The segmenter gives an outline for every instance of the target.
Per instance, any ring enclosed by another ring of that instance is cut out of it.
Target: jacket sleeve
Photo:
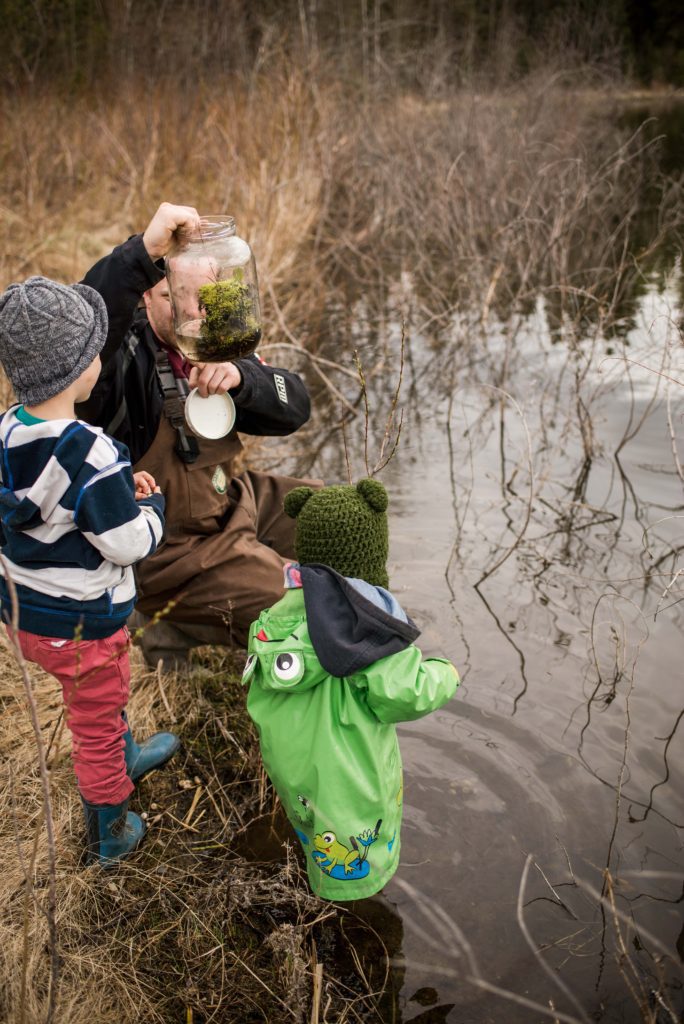
[[[448,660],[433,658],[423,660],[421,652],[412,644],[404,650],[381,659],[356,676],[364,676],[367,686],[367,699],[369,707],[382,723],[393,723],[418,719],[442,706],[453,696],[459,683],[459,677],[453,665]]]
[[[107,438],[101,437],[95,441],[88,458],[89,469],[94,471],[80,487],[74,509],[74,522],[84,536],[106,559],[120,566],[129,566],[154,552],[162,538],[164,526],[164,497],[159,494],[152,494],[140,501],[134,500],[135,487],[130,463]]]
[[[134,318],[135,311],[143,293],[159,282],[164,276],[163,265],[152,260],[145,249],[141,235],[134,235],[96,263],[87,273],[82,282],[98,291],[105,301],[108,314],[108,335],[101,354],[104,374],[107,370],[107,365],[115,355],[125,340]]]
[[[310,417],[310,400],[305,384],[297,374],[284,369],[267,366],[256,355],[235,361],[242,375],[242,385],[230,392],[236,407],[236,429],[240,432],[253,435],[270,436],[288,435],[300,428]]]

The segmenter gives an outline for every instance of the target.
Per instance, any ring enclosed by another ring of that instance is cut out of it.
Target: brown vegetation
[[[476,350],[491,320],[525,312],[541,292],[558,324],[591,322],[596,334],[628,316],[644,269],[667,229],[677,226],[680,185],[657,179],[646,136],[619,128],[547,73],[501,93],[451,92],[435,77],[431,89],[410,94],[384,89],[380,78],[341,86],[315,63],[303,69],[274,62],[265,74],[197,81],[195,88],[140,85],[131,77],[93,95],[38,86],[1,97],[0,285],[38,273],[68,281],[78,279],[93,261],[145,224],[162,199],[196,204],[202,212],[230,212],[256,254],[263,296],[264,343],[319,373],[342,419],[353,415],[359,387],[350,388],[353,310],[360,297],[381,317],[399,281],[406,284],[397,301],[430,341]],[[235,662],[204,653],[191,680],[160,677],[137,666],[129,717],[139,733],[170,726],[182,732],[185,754],[140,786],[139,807],[149,808],[151,833],[141,852],[111,874],[79,867],[82,819],[67,752],[68,738],[55,739],[61,701],[49,678],[32,673],[49,760],[57,849],[57,925],[60,978],[56,1021],[202,1020],[362,1020],[374,1004],[363,982],[321,977],[313,924],[329,911],[309,895],[291,858],[279,869],[248,866],[232,845],[253,814],[272,810],[244,713]],[[0,795],[4,864],[0,934],[0,1016],[27,1022],[45,1019],[50,962],[45,904],[48,856],[34,743],[19,674],[2,649],[0,748],[10,779]],[[640,238],[636,220],[646,198],[651,210],[648,231]],[[506,387],[506,356],[491,377]],[[505,351],[516,342],[511,329]]]

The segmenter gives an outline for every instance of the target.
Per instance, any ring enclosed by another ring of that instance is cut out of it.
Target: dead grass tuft
[[[148,834],[141,850],[112,870],[82,866],[83,824],[70,764],[68,736],[60,728],[61,701],[55,681],[37,670],[34,686],[46,746],[52,736],[49,764],[57,847],[57,926],[60,979],[56,1020],[76,1023],[183,1020],[191,1011],[194,1020],[265,1019],[276,1021],[304,1020],[312,989],[310,928],[321,915],[322,905],[312,894],[290,854],[276,867],[248,863],[231,849],[252,814],[262,783],[257,744],[244,709],[236,658],[205,650],[196,653],[195,671],[189,678],[146,671],[137,654],[129,716],[136,733],[145,735],[159,728],[173,728],[182,736],[183,749],[170,765],[140,782],[131,806],[148,817]],[[22,688],[4,640],[0,746],[6,758],[11,785],[0,792],[1,838],[7,853],[0,891],[4,911],[0,925],[0,1013],[3,1019],[34,1021],[45,1020],[50,960],[45,905],[47,850],[43,834],[40,786]],[[332,1006],[345,1000],[331,983],[328,998]]]

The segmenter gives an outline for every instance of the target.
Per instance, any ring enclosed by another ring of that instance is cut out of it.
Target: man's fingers
[[[210,394],[224,393],[233,388],[239,387],[242,379],[240,371],[234,363],[227,362],[225,363],[199,363],[192,366],[188,379],[189,386],[197,388],[200,395],[205,398]]]
[[[226,389],[223,385],[226,374],[223,366],[210,364],[205,367],[200,376],[200,380],[208,393],[213,394]]]
[[[223,391],[228,389],[222,385],[226,373],[220,364],[207,364],[199,371],[196,380],[196,385],[200,393],[203,397]]]
[[[183,206],[174,208],[173,218],[176,222],[174,230],[181,233],[194,232],[199,230],[201,225],[200,220],[200,216],[194,207],[188,207]]]
[[[173,204],[164,202],[159,207],[143,234],[143,242],[147,251],[151,258],[157,259],[165,255],[170,247],[174,232],[189,233],[199,230],[200,224],[200,216],[194,207]]]

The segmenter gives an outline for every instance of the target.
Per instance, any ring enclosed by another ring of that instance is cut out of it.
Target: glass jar
[[[201,216],[198,232],[179,234],[165,259],[165,266],[177,345],[187,359],[194,362],[225,362],[248,356],[255,351],[261,337],[261,320],[256,266],[252,252],[247,242],[237,236],[234,218],[222,215]]]

